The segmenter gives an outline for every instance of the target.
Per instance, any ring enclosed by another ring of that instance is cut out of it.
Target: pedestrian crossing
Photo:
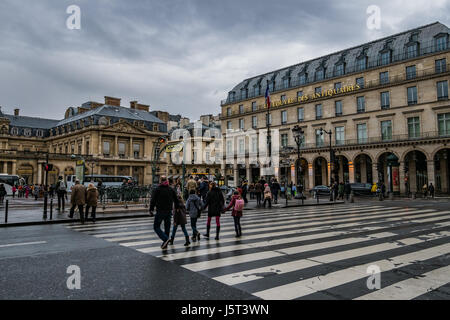
[[[70,229],[154,256],[222,283],[248,292],[259,298],[272,300],[311,299],[428,299],[436,291],[449,292],[450,278],[450,210],[441,211],[430,208],[422,208],[373,205],[369,203],[354,205],[350,204],[340,205],[300,207],[286,209],[256,210],[245,211],[241,221],[243,236],[235,238],[234,224],[230,213],[222,214],[220,240],[214,240],[215,226],[213,220],[210,240],[204,238],[188,247],[183,247],[184,237],[180,229],[173,245],[163,252],[160,247],[162,242],[153,231],[153,218],[139,218],[100,222],[84,225],[72,224],[66,225]],[[367,283],[372,274],[368,271],[372,265],[380,269],[381,288],[373,290]],[[201,233],[205,230],[206,218],[204,214],[197,224]]]

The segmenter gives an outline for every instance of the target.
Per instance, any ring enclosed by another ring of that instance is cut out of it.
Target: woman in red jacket
[[[244,205],[245,203],[238,191],[235,191],[230,203],[226,209],[224,210],[226,211],[232,208],[233,208],[232,212],[232,216],[233,216],[236,234],[236,237],[240,237],[242,234],[240,222],[240,219],[242,216]]]

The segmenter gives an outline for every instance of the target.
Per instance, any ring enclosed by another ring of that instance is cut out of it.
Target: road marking
[[[307,295],[311,294],[341,285],[367,277],[367,268],[371,265],[376,265],[384,272],[410,265],[417,262],[426,260],[450,253],[450,244],[446,244],[437,246],[390,258],[351,267],[327,274],[298,281],[295,281],[288,284],[257,292],[251,294],[264,299],[283,300],[289,300],[303,297]]]
[[[419,276],[421,278],[410,278],[393,284],[357,298],[355,300],[398,300],[409,300],[436,289],[450,282],[450,265],[445,267],[436,269]]]
[[[43,244],[48,242],[46,241],[37,241],[35,242],[30,242],[18,243],[6,244],[0,245],[0,248],[10,247],[17,246],[24,246],[28,245]]]

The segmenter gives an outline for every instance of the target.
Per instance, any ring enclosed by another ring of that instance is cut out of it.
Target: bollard
[[[319,194],[317,191],[316,193],[317,205],[319,202]]]
[[[46,220],[47,220],[47,204],[48,198],[46,194],[44,197],[44,204],[43,219]]]
[[[350,203],[354,203],[354,194],[353,189],[350,194]]]
[[[416,199],[416,194],[414,191],[412,194],[412,199]]]
[[[302,207],[304,204],[304,199],[303,192],[301,193]]]
[[[53,210],[53,197],[50,201],[50,220],[52,220]]]
[[[5,209],[5,224],[7,224],[8,220],[8,214],[9,200],[6,200]]]
[[[389,195],[389,200],[393,200],[394,199],[394,195],[393,192],[390,192]]]

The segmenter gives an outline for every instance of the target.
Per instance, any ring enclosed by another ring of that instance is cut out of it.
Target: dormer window
[[[17,136],[19,133],[19,129],[17,127],[13,127],[11,130],[11,134],[15,136]]]
[[[272,92],[274,91],[275,85],[275,81],[273,81],[269,83],[269,91]]]
[[[444,34],[442,34],[437,36],[436,35],[435,41],[435,45],[436,51],[440,51],[448,49],[447,48],[447,41],[448,35]]]
[[[32,132],[32,130],[28,128],[24,130],[24,135],[28,137],[31,136]]]
[[[391,61],[391,51],[389,50],[386,51],[381,53],[380,59],[381,65],[385,65],[390,63]]]
[[[338,64],[335,67],[335,76],[339,76],[344,75],[345,71],[345,63],[342,62]]]
[[[44,135],[44,133],[42,129],[38,129],[36,132],[36,136],[39,137],[43,137]]]
[[[418,44],[416,43],[412,43],[407,46],[407,58],[413,58],[417,56],[418,56]]]
[[[301,85],[305,85],[307,81],[307,74],[305,73],[303,73],[299,75],[299,84]]]
[[[283,85],[285,89],[288,88],[289,88],[290,84],[290,79],[289,77],[285,77],[283,80]]]
[[[260,85],[256,85],[254,88],[254,96],[259,96],[260,94],[260,89],[261,89]]]
[[[322,67],[320,67],[320,68],[316,70],[315,75],[315,81],[320,81],[324,79],[325,69]]]
[[[245,89],[241,89],[241,99],[246,99],[247,97],[247,89],[243,88]]]

